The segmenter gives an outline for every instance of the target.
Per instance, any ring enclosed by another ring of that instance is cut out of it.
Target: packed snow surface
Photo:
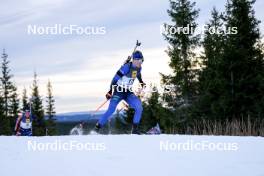
[[[92,176],[176,176],[249,176],[264,176],[264,137],[238,137],[216,136],[165,135],[87,135],[85,136],[65,136],[43,137],[14,137],[0,136],[0,175],[5,176],[17,176],[77,176],[81,175]]]

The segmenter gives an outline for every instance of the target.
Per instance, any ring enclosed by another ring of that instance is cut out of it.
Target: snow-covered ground
[[[70,136],[48,137],[10,137],[0,136],[0,175],[5,176],[17,176],[77,176],[81,175],[92,176],[186,176],[236,176],[264,176],[264,138],[260,137],[250,137],[198,136],[176,135],[158,135],[154,136],[142,135],[90,135],[86,136]]]

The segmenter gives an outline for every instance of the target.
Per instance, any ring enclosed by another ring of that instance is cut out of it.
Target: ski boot
[[[132,128],[131,134],[135,134],[140,135],[141,134],[139,129],[139,125],[138,124],[134,124],[133,123]]]
[[[101,134],[99,132],[101,128],[101,125],[98,123],[97,122],[94,128],[90,133],[91,134]]]

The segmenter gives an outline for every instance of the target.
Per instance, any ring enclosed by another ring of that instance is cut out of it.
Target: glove
[[[107,100],[111,99],[112,95],[112,90],[109,90],[106,95],[105,95]]]

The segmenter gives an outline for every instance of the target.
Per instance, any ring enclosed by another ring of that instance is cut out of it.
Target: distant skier
[[[81,122],[81,123],[77,125],[72,129],[71,128],[70,135],[83,135],[84,129],[83,131],[84,122]]]
[[[108,119],[114,112],[118,104],[121,100],[125,100],[129,105],[129,106],[135,110],[135,113],[133,119],[132,131],[130,132],[133,134],[140,134],[139,129],[139,124],[141,119],[141,115],[143,110],[142,104],[140,99],[133,93],[132,88],[133,83],[136,78],[138,79],[142,87],[146,86],[142,79],[141,72],[141,66],[143,62],[144,58],[143,57],[142,52],[141,52],[137,50],[133,52],[132,57],[132,62],[128,62],[126,63],[118,70],[113,79],[110,86],[110,89],[106,95],[106,99],[110,99],[110,103],[108,109],[103,115],[97,123],[95,127],[95,132],[99,132],[100,128],[104,126]]]
[[[16,121],[15,130],[15,134],[18,136],[32,136],[32,124],[33,118],[29,110],[25,110],[25,112],[21,114],[20,113]]]
[[[147,130],[146,134],[154,135],[158,135],[161,134],[161,129],[160,131],[159,123],[157,123],[155,127],[152,127],[148,132]]]

